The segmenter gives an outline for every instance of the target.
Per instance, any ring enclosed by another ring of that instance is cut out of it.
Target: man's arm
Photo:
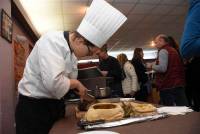
[[[158,65],[154,64],[152,67],[152,69],[156,71],[157,72],[162,72],[162,73],[166,72],[168,64],[168,54],[167,50],[163,49],[159,51],[159,57],[158,61],[159,59],[159,64]]]

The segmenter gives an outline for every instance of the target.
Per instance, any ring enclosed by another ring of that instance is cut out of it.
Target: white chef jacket
[[[63,97],[68,91],[70,86],[70,82],[69,79],[72,78],[77,78],[78,71],[77,66],[77,59],[74,54],[70,52],[70,49],[67,42],[65,38],[64,39],[63,31],[59,31],[55,32],[51,32],[44,35],[37,41],[34,47],[27,60],[26,65],[24,71],[23,77],[20,81],[18,86],[18,90],[20,94],[31,97],[38,98],[46,98],[59,99]]]

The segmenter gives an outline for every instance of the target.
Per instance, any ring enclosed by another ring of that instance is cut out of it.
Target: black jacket
[[[108,71],[107,77],[112,77],[113,79],[113,81],[111,85],[110,86],[112,91],[112,95],[110,96],[115,97],[122,97],[123,95],[121,80],[122,80],[122,70],[120,65],[117,59],[111,56],[107,57],[109,58],[100,61],[99,63],[99,67],[101,71]]]
[[[142,84],[144,84],[148,81],[148,77],[146,73],[145,72],[147,71],[144,65],[141,60],[137,59],[132,59],[131,63],[132,63],[134,67],[138,78],[138,82]]]
[[[107,59],[103,60],[100,61],[99,66],[100,70],[103,71],[108,71],[107,77],[113,77],[115,82],[121,82],[122,78],[122,70],[120,65],[117,59],[111,56],[110,55]]]

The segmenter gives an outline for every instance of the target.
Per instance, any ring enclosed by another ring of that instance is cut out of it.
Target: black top
[[[121,74],[122,74],[121,66],[120,65],[117,59],[111,56],[107,57],[109,58],[100,61],[99,63],[99,67],[101,71],[108,71],[107,77],[113,77],[114,79],[114,81],[121,82],[122,78]]]
[[[148,81],[148,77],[146,73],[145,74],[146,70],[146,69],[144,65],[141,60],[137,59],[132,59],[131,63],[132,63],[134,67],[138,78],[138,82],[142,83],[140,84],[144,84]]]
[[[113,78],[113,82],[110,85],[112,91],[111,96],[112,97],[122,97],[123,95],[121,80],[122,80],[122,72],[121,67],[117,59],[111,56],[107,57],[109,58],[100,61],[99,63],[99,67],[101,70],[102,71],[108,71],[107,77],[111,77]]]

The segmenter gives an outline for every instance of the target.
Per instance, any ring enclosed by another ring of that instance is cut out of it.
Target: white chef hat
[[[93,0],[93,1],[91,4],[91,5],[87,11],[86,14],[83,19],[77,30],[81,35],[96,46],[100,48],[104,45],[107,41],[120,27],[127,19],[128,18],[115,8],[110,5],[110,4],[103,0]]]

